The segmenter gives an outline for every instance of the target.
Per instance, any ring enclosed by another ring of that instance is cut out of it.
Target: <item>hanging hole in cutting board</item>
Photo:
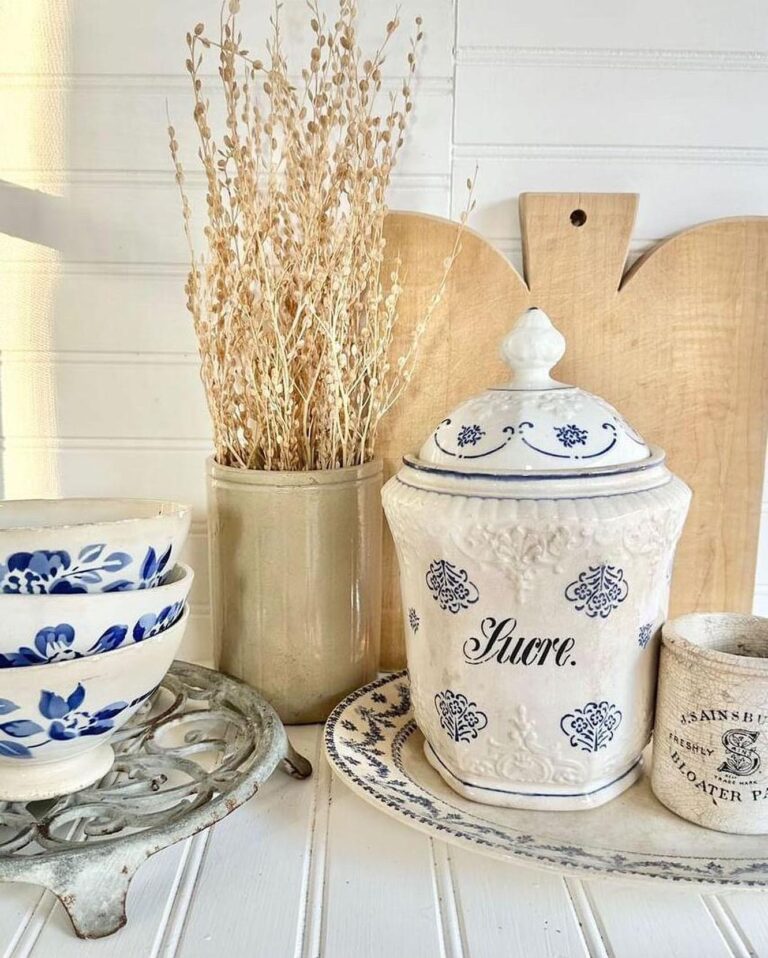
[[[581,209],[574,209],[570,215],[570,221],[573,226],[578,228],[583,226],[587,220],[587,214]]]

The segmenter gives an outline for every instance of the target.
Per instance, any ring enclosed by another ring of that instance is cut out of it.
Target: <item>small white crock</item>
[[[173,566],[187,537],[191,519],[191,506],[162,500],[69,498],[44,500],[7,500],[0,503],[0,594],[95,593],[155,587]]]
[[[539,309],[525,312],[503,344],[502,352],[515,374],[512,382],[462,404],[438,425],[416,456],[406,456],[401,470],[383,489],[383,503],[398,553],[413,707],[429,761],[456,792],[483,803],[535,809],[576,809],[594,807],[619,794],[639,776],[642,751],[651,736],[659,631],[666,614],[673,557],[689,505],[691,491],[665,467],[663,451],[649,446],[605,401],[552,379],[548,372],[564,354],[565,340]]]
[[[166,577],[162,585],[149,589],[90,594],[73,593],[33,595],[0,594],[0,669],[41,665],[110,651],[133,642],[143,641],[170,626],[180,617],[194,578],[192,568],[178,563]]]
[[[115,759],[109,740],[150,696],[166,674],[181,643],[189,615],[186,610],[181,619],[165,631],[140,643],[90,657],[20,669],[0,670],[0,801],[27,801],[44,799],[69,793],[92,784],[108,771]]]
[[[652,791],[663,804],[683,818],[710,829],[741,834],[768,834],[768,619],[734,613],[687,614],[664,624],[651,775]]]

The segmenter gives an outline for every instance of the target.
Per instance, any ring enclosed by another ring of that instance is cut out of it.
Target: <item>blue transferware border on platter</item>
[[[334,709],[324,727],[324,742],[328,759],[340,775],[392,813],[410,820],[432,833],[436,832],[465,844],[483,847],[507,859],[514,857],[535,865],[599,874],[608,874],[735,887],[765,887],[768,883],[768,860],[730,858],[705,862],[700,858],[650,859],[633,852],[599,853],[578,845],[543,844],[530,834],[505,832],[486,823],[476,815],[453,806],[427,789],[409,780],[401,759],[403,747],[416,729],[410,707],[410,688],[406,670],[385,675],[350,694]],[[355,718],[365,726],[360,731],[364,739],[358,743],[342,740],[341,744],[360,758],[343,755],[337,747],[336,737],[358,727],[344,714],[369,694],[376,707],[357,705]],[[386,730],[395,728],[397,718],[405,722],[392,738],[391,754],[394,765],[386,763],[387,754],[380,746],[386,737]],[[384,687],[393,687],[400,700],[391,704]],[[368,762],[368,772],[358,770],[364,760]]]

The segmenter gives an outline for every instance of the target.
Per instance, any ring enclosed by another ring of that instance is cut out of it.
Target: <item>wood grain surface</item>
[[[699,610],[751,611],[768,421],[768,334],[768,217],[736,218],[701,224],[659,242],[626,272],[626,260],[639,198],[632,194],[522,194],[519,201],[525,278],[484,239],[467,229],[443,301],[423,341],[420,362],[411,388],[385,424],[380,446],[387,476],[395,472],[403,453],[416,450],[438,422],[460,401],[508,378],[498,353],[499,341],[523,309],[535,305],[545,310],[568,340],[567,354],[553,375],[606,398],[652,443],[665,448],[671,467],[694,489],[694,500],[678,553],[670,613]],[[392,213],[387,222],[388,255],[401,257],[406,277],[400,336],[406,340],[437,283],[459,227],[450,221],[418,214]],[[403,662],[403,638],[396,562],[388,532],[385,543],[382,665],[395,668]]]

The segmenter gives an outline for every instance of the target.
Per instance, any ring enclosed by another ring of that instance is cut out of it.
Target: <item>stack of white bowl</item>
[[[66,794],[95,782],[110,769],[114,757],[109,738],[148,700],[170,667],[182,639],[188,616],[187,599],[194,575],[190,567],[175,561],[189,532],[190,507],[160,500],[100,499],[63,500],[13,500],[0,503],[0,801],[24,801]]]

